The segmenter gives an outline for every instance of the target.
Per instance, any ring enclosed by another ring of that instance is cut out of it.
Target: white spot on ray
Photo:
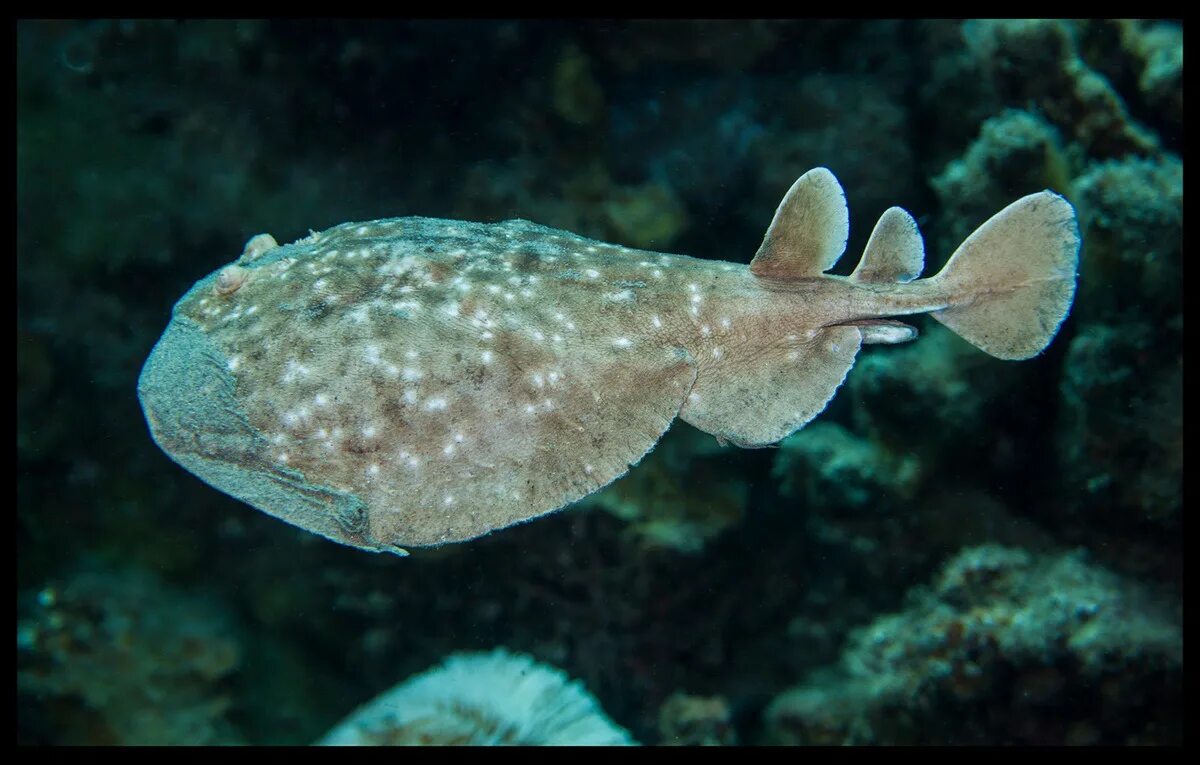
[[[620,337],[612,339],[612,345],[615,347],[624,349],[629,348],[633,345],[632,341],[626,337]]]
[[[285,384],[293,382],[300,377],[307,377],[311,371],[308,367],[293,359],[286,362],[284,373],[281,378],[281,383]]]

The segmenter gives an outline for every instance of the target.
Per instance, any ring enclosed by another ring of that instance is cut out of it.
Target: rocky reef
[[[1182,700],[1182,637],[1178,609],[1162,596],[1087,562],[1085,552],[1040,556],[1018,548],[990,545],[965,549],[946,564],[930,586],[911,590],[904,611],[881,616],[852,634],[838,664],[813,671],[809,681],[778,696],[766,710],[764,738],[769,743],[812,744],[1008,743],[1013,744],[1142,744],[1181,737],[1180,719],[1171,712]]]
[[[231,618],[219,601],[175,590],[144,570],[89,567],[63,581],[51,581],[35,593],[19,593],[17,635],[17,687],[28,700],[18,715],[22,730],[46,743],[142,745],[242,743],[242,739],[230,719],[233,692],[228,678],[238,669],[243,652]]]

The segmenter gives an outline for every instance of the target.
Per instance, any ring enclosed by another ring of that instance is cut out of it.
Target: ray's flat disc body
[[[626,249],[523,221],[483,224],[420,218],[403,218],[341,225],[296,243],[244,258],[198,283],[175,307],[171,325],[147,362],[139,390],[155,439],[173,458],[214,486],[282,519],[348,544],[375,550],[464,540],[558,509],[612,481],[648,452],[679,412],[696,378],[696,366],[653,307],[675,297],[680,270],[705,274],[726,264]]]

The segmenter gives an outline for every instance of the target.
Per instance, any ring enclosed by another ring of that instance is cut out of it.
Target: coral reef
[[[441,665],[410,679],[383,694],[351,714],[318,743],[326,745],[629,745],[634,743],[625,730],[611,722],[583,687],[555,668],[536,663],[532,658],[498,649],[489,654],[454,654]]]
[[[714,438],[683,423],[677,423],[631,475],[581,502],[581,506],[599,506],[629,523],[629,530],[647,545],[667,547],[683,552],[698,552],[708,542],[743,519],[749,501],[749,486],[744,474],[743,463],[734,447],[721,446]]]
[[[858,437],[841,425],[819,422],[783,440],[771,474],[779,480],[778,489],[783,496],[800,498],[811,511],[846,507],[853,512],[886,512],[910,501],[920,478],[919,462],[912,455],[891,453],[880,442]]]
[[[176,591],[142,570],[87,570],[60,581],[52,582],[22,599],[17,628],[17,688],[36,702],[19,710],[19,722],[24,730],[40,730],[43,740],[61,743],[139,745],[241,743],[241,739],[228,718],[231,705],[230,687],[223,682],[238,666],[242,652],[228,617],[218,603]]]
[[[731,711],[727,701],[721,697],[705,697],[676,693],[665,701],[659,711],[659,728],[660,744],[678,746],[700,746],[737,745],[736,734],[732,726]]]
[[[1030,377],[1013,365],[998,366],[951,332],[931,322],[926,324],[919,342],[864,357],[846,384],[854,407],[850,417],[855,430],[899,455],[915,455],[926,474],[937,475],[934,465],[943,466],[958,459],[986,458],[995,468],[1023,460],[1025,456],[1002,450],[1005,441],[1021,441],[1022,419],[1036,417],[1037,401],[1027,402],[1035,410],[1024,416],[1012,411],[1006,419],[995,415],[1013,399],[1016,380]],[[995,444],[986,453],[964,454],[962,444],[973,442],[986,428]]]
[[[935,256],[946,258],[982,222],[1017,196],[1049,188],[1066,190],[1070,188],[1069,170],[1057,130],[1043,119],[1026,111],[1008,110],[982,123],[979,134],[961,158],[949,162],[941,173],[933,177],[930,182],[948,222],[942,229]]]
[[[1182,570],[1182,552],[1175,543],[1181,526],[1183,457],[1182,396],[1182,350],[1183,168],[1180,159],[1167,155],[1151,160],[1134,158],[1094,163],[1075,182],[1083,232],[1089,243],[1081,272],[1081,292],[1077,315],[1079,329],[1069,344],[1059,385],[1061,408],[1055,440],[1062,478],[1056,510],[1071,520],[1065,536],[1075,544],[1086,544],[1121,569],[1171,580]]]
[[[1076,315],[1082,320],[1111,323],[1137,321],[1161,323],[1168,334],[1163,341],[1178,342],[1182,283],[1183,165],[1177,157],[1167,155],[1153,159],[1132,158],[1094,163],[1075,179],[1074,186],[1083,232],[1089,245],[1081,269],[1081,294]]]
[[[1108,80],[1091,68],[1080,56],[1075,31],[1069,22],[1056,20],[992,19],[970,21],[964,27],[964,35],[974,53],[984,62],[983,68],[993,88],[1005,102],[1017,104],[1031,103],[1053,123],[1073,136],[1090,155],[1101,157],[1121,156],[1128,153],[1151,153],[1159,147],[1156,137],[1132,119],[1124,102]]]
[[[851,637],[839,666],[816,672],[812,680],[775,698],[766,713],[766,740],[773,743],[969,743],[987,741],[1048,744],[1129,743],[1179,738],[1183,719],[1180,715],[1182,646],[1179,616],[1150,592],[1086,561],[1085,554],[1036,555],[1014,548],[987,546],[964,550],[944,567],[928,591],[915,590],[905,611],[880,617]]]

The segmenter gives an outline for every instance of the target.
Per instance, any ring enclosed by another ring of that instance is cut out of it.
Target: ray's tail
[[[957,298],[952,306],[929,315],[980,349],[1000,359],[1017,360],[1035,356],[1047,347],[1070,310],[1075,290],[1080,239],[1074,208],[1062,197],[1047,190],[1018,199],[984,223],[960,245],[934,279]]]

